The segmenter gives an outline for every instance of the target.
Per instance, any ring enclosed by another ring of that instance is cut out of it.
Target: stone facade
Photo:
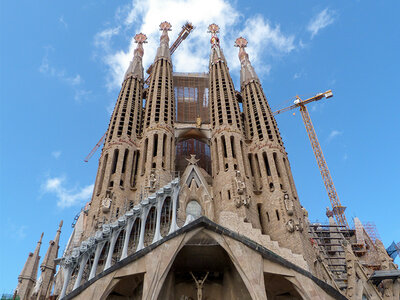
[[[42,277],[47,284],[38,284],[35,293],[30,292],[37,277],[25,267],[20,278],[19,296],[24,299],[146,299],[278,299],[399,299],[399,279],[385,280],[377,287],[367,280],[372,273],[354,252],[355,234],[348,236],[337,228],[330,214],[331,230],[324,232],[309,224],[306,210],[301,206],[282,139],[260,82],[245,50],[248,42],[243,38],[236,39],[241,67],[241,92],[235,90],[226,60],[218,38],[219,27],[215,24],[210,25],[211,49],[208,75],[201,75],[202,82],[208,77],[207,107],[210,116],[204,123],[199,114],[194,120],[177,121],[176,116],[184,113],[185,107],[177,114],[173,67],[169,46],[168,32],[172,27],[167,21],[160,24],[160,44],[153,64],[148,86],[145,86],[142,61],[146,36],[140,33],[134,37],[138,45],[126,74],[110,121],[101,155],[92,199],[80,215],[66,250],[61,258],[56,259],[60,229],[57,233],[53,248],[46,255],[46,262],[42,264]],[[191,83],[186,90],[180,87],[188,104],[193,109],[198,105],[200,92],[195,83],[196,73],[186,77]],[[375,247],[381,270],[397,270],[380,243],[369,246]],[[322,235],[338,241],[336,248],[328,248],[313,241]],[[176,161],[182,162],[178,146],[193,155],[185,157],[188,165],[177,173]],[[204,150],[203,157],[208,155],[209,168],[194,151],[185,148],[200,144]],[[26,264],[38,266],[38,247],[33,256]],[[61,267],[54,280],[54,261]],[[331,266],[345,266],[344,272]],[[343,263],[332,264],[335,259]]]

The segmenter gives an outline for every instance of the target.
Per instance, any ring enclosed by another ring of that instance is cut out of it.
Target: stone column
[[[138,246],[136,250],[137,251],[138,251],[144,248],[144,237],[146,221],[147,215],[149,210],[148,208],[144,208],[141,215],[141,224],[139,240]]]
[[[122,252],[120,260],[122,260],[127,257],[128,253],[129,240],[131,232],[134,222],[136,218],[132,218],[128,219],[126,228],[125,233],[124,243]]]
[[[167,233],[170,234],[174,232],[179,229],[179,228],[176,221],[177,219],[177,206],[179,191],[179,187],[177,183],[175,183],[172,188],[173,188],[172,201],[172,218],[169,232]]]
[[[98,244],[95,251],[95,255],[92,267],[90,273],[89,277],[88,281],[89,280],[95,277],[97,268],[100,255],[105,245],[105,242],[103,242]]]
[[[63,266],[64,272],[63,271],[64,278],[63,285],[61,293],[59,299],[61,299],[65,296],[66,292],[71,276],[73,269],[74,268],[70,265],[65,265]]]
[[[89,254],[85,253],[82,257],[80,262],[78,274],[74,285],[73,287],[73,291],[74,290],[81,285],[80,284],[85,267],[87,262],[89,258]]]
[[[161,220],[161,216],[163,204],[162,198],[164,197],[165,198],[164,194],[159,195],[161,196],[157,195],[157,207],[156,226],[154,237],[152,243],[154,243],[161,239],[162,237],[160,231],[161,223],[160,225]]]
[[[115,244],[120,232],[119,230],[113,232],[110,241],[110,246],[108,252],[106,263],[104,269],[105,270],[111,267],[113,253],[114,251]]]

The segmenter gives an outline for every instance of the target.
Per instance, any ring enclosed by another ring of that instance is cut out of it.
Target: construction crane
[[[312,102],[320,100],[324,98],[330,98],[334,96],[331,90],[329,90],[323,93],[320,93],[310,98],[303,100],[297,95],[293,105],[279,110],[274,112],[273,115],[277,115],[290,110],[297,108],[299,108],[311,143],[312,148],[318,164],[333,210],[338,225],[343,226],[348,229],[349,227],[347,220],[344,214],[346,207],[342,206],[338,196],[326,162],[320,145],[309,114],[306,105]]]
[[[90,161],[89,160],[94,154],[101,145],[103,142],[106,136],[106,132],[99,141],[91,151],[86,157],[84,160],[86,162]]]
[[[170,48],[170,54],[172,55],[178,47],[187,37],[195,27],[189,22],[186,22],[182,28],[182,29],[177,38]],[[86,157],[83,161],[88,162],[89,160],[94,154],[101,145],[106,137],[106,132],[99,141],[91,151]],[[149,86],[151,74],[152,73],[153,65],[149,65],[151,66],[146,71],[149,75],[144,82]]]
[[[177,38],[170,48],[170,54],[172,55],[178,47],[182,42],[182,41],[186,39],[189,34],[193,31],[194,27],[190,22],[186,22],[182,28],[182,29]],[[153,65],[154,64],[150,65],[146,72],[149,74],[145,81],[146,84],[149,85],[151,76],[153,69]]]

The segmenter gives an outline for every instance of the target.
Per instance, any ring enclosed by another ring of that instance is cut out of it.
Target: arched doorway
[[[264,279],[267,296],[267,299],[276,300],[301,300],[303,299],[292,283],[283,276],[275,274],[264,273]]]
[[[158,296],[158,300],[193,299],[198,299],[201,292],[201,299],[235,299],[248,300],[252,299],[242,279],[225,250],[213,239],[205,233],[199,233],[188,242],[178,253],[170,269]]]

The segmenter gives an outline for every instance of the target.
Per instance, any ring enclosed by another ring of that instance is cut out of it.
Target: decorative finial
[[[160,30],[165,31],[170,31],[172,26],[171,25],[169,22],[165,21],[161,23],[159,27],[160,27]]]
[[[44,235],[44,232],[42,232],[40,239],[38,243],[42,243],[42,239]]]
[[[219,26],[217,24],[213,23],[209,25],[208,28],[208,32],[212,33],[214,35],[217,33],[219,33]]]
[[[333,217],[333,211],[330,210],[328,206],[326,209],[326,216],[329,218]]]
[[[200,160],[195,158],[197,156],[194,154],[189,155],[192,157],[189,159],[185,158],[189,163],[189,165],[197,165],[197,162]]]
[[[217,37],[217,33],[219,33],[219,26],[217,24],[213,23],[208,26],[208,32],[210,32],[212,36],[210,41],[213,46],[215,46],[219,45],[219,38]]]
[[[239,52],[238,57],[239,55],[239,61],[240,59],[241,63],[245,63],[248,59],[248,55],[245,50],[244,48],[247,47],[248,42],[247,41],[245,38],[241,37],[240,37],[236,39],[235,43],[235,47],[239,47]]]
[[[147,43],[147,36],[145,34],[141,33],[137,34],[136,34],[134,38],[135,42],[136,43],[140,44]]]
[[[245,38],[241,37],[240,37],[236,39],[235,43],[235,47],[243,48],[247,47],[248,42],[247,41]]]
[[[63,220],[61,220],[59,224],[59,228],[60,230],[63,225]]]

